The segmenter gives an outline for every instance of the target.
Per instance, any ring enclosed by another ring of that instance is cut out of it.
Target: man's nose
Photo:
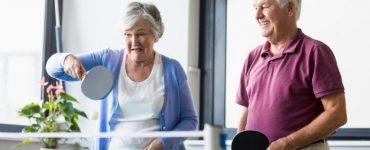
[[[263,18],[263,14],[261,9],[257,8],[255,13],[255,17],[256,19],[260,19]]]

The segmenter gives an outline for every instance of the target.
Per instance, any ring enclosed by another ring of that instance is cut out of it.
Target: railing
[[[204,131],[167,131],[145,132],[140,132],[133,134],[127,134],[123,135],[123,134],[119,132],[105,133],[95,133],[97,134],[91,133],[10,133],[0,132],[0,138],[7,139],[5,138],[11,139],[18,138],[22,139],[23,138],[108,138],[115,137],[136,138],[160,137],[169,137],[173,138],[178,137],[203,137],[204,145],[204,150],[222,150],[226,149],[226,139],[222,133],[222,128],[206,124]]]

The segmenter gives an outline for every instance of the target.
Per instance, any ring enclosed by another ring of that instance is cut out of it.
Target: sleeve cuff
[[[67,57],[68,56],[72,54],[69,53],[57,53],[55,54],[57,58],[57,62],[61,63],[60,64],[60,66],[64,66],[64,62]]]

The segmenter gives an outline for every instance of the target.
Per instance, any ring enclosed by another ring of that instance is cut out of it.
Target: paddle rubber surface
[[[232,145],[231,146],[232,150],[265,150],[267,149],[269,145],[269,141],[267,137],[262,133],[257,131],[249,130],[245,130],[247,131],[243,131],[237,134],[232,141]]]
[[[96,100],[100,100],[102,99],[109,94],[113,87],[113,85],[114,81],[112,73],[106,68],[102,66],[99,66],[92,68],[87,74],[82,81],[81,88],[82,91],[85,96],[91,99]]]

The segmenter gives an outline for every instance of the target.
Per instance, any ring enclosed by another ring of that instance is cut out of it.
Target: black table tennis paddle
[[[237,134],[232,141],[231,148],[233,150],[265,150],[267,149],[269,145],[269,141],[267,137],[262,133],[257,131],[251,130],[246,130]]]
[[[97,66],[93,68],[92,68],[83,79],[81,85],[81,89],[84,95],[89,98],[95,100],[100,100],[102,99],[109,94],[113,87],[114,80],[113,77],[112,73],[106,68],[102,66]]]

